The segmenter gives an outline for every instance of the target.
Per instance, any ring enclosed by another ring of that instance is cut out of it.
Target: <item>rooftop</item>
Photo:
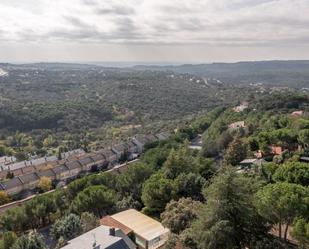
[[[115,236],[109,235],[109,227],[102,225],[98,227],[69,241],[67,245],[61,248],[62,249],[88,249],[95,248],[102,249],[106,248],[111,249],[129,249],[133,247],[129,247],[123,238],[119,236],[119,238],[116,233]],[[94,243],[95,243],[97,247],[93,247]]]
[[[100,224],[103,225],[111,227],[120,229],[127,235],[132,232],[132,229],[131,229],[119,222],[110,216],[108,215],[104,217],[100,220]]]
[[[136,234],[149,241],[161,235],[169,232],[169,229],[163,227],[161,223],[133,209],[131,209],[112,215],[111,217],[127,227],[133,230],[135,234]]]

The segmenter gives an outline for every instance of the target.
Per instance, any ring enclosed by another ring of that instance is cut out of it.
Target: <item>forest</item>
[[[233,106],[222,106],[194,117],[190,120],[178,126],[173,135],[167,140],[148,145],[139,162],[132,164],[122,174],[102,173],[90,175],[71,182],[67,187],[35,198],[18,207],[7,210],[0,217],[0,226],[2,233],[0,248],[11,249],[32,248],[33,243],[39,248],[46,248],[39,230],[51,224],[50,234],[56,243],[54,248],[59,248],[74,237],[97,226],[97,218],[133,207],[161,221],[172,233],[164,248],[168,249],[177,247],[194,249],[247,248],[257,249],[288,248],[307,248],[309,241],[309,173],[309,164],[300,159],[309,156],[309,100],[307,95],[299,94],[279,94],[251,100],[248,108],[241,112],[234,111]],[[255,157],[257,150],[263,154],[264,164],[241,168],[242,160]],[[190,149],[189,144],[199,133],[203,139],[202,150]],[[245,126],[231,129],[230,123],[244,121]],[[276,154],[271,150],[273,146],[282,147],[282,153]],[[303,110],[303,115],[293,115],[296,110]]]

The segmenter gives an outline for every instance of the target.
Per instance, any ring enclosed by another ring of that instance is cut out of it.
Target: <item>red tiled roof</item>
[[[119,222],[110,216],[106,216],[104,217],[100,220],[100,224],[103,225],[115,228],[118,228],[122,230],[122,232],[126,234],[127,235],[131,233],[132,231],[131,229]]]

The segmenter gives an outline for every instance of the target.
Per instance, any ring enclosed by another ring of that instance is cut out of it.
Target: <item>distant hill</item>
[[[225,83],[246,85],[252,83],[262,83],[271,86],[285,86],[301,88],[302,87],[309,87],[309,61],[258,61],[254,62],[223,63],[201,64],[186,64],[178,66],[149,66],[139,65],[132,68],[139,70],[170,71],[177,73],[185,73],[194,74],[201,77],[208,78],[216,78]]]

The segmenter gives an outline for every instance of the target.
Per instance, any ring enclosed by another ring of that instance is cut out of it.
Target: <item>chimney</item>
[[[109,235],[111,236],[115,236],[115,228],[111,227],[109,229]]]

